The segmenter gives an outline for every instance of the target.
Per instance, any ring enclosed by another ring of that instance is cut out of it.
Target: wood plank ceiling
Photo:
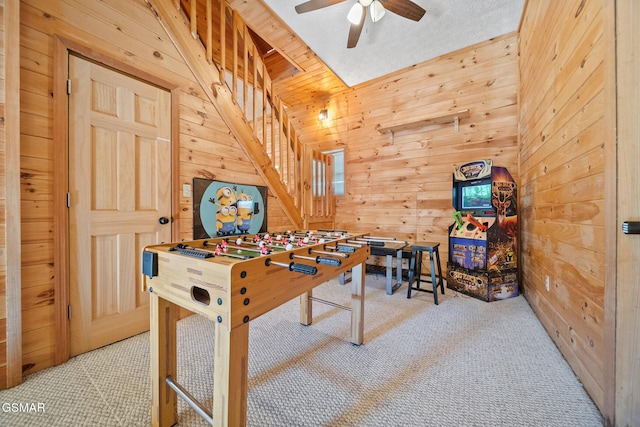
[[[248,26],[254,30],[270,46],[280,53],[280,57],[285,59],[295,67],[299,72],[295,73],[287,72],[272,75],[275,90],[287,105],[311,105],[315,100],[328,98],[333,95],[344,91],[348,88],[293,31],[260,0],[248,2],[244,0],[230,0],[231,7],[239,12]],[[274,70],[282,70],[287,68],[276,64],[274,59],[268,64]]]

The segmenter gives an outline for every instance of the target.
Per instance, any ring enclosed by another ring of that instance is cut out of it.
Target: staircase
[[[309,228],[313,223],[332,224],[335,212],[335,199],[332,188],[333,177],[332,156],[312,151],[301,143],[290,121],[282,101],[274,91],[264,62],[247,26],[237,12],[227,5],[225,0],[144,0],[154,13],[194,74],[199,83],[249,157],[289,219],[296,228]]]

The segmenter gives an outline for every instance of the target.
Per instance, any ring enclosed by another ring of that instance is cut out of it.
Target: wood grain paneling
[[[608,251],[607,256],[606,301],[608,345],[614,340],[615,352],[607,367],[609,373],[613,372],[612,380],[607,384],[610,398],[605,412],[609,421],[614,417],[616,425],[623,426],[638,424],[640,417],[640,299],[638,254],[640,254],[640,236],[622,234],[622,221],[640,221],[640,179],[637,171],[640,158],[640,36],[640,11],[636,0],[617,0],[614,7],[608,2],[603,6],[606,23],[615,14],[614,21],[616,32],[615,51],[610,37],[606,50],[611,70],[618,75],[614,85],[608,78],[607,87],[616,97],[617,109],[607,109],[607,118],[612,121],[609,134],[613,138],[617,130],[617,146],[609,145],[611,155],[607,156],[607,168],[617,168],[618,174],[607,181],[607,193],[619,192],[610,210],[618,215],[608,215],[610,241],[617,246],[617,251]]]
[[[260,1],[232,0],[230,5],[239,10],[247,24],[300,69],[297,75],[277,81],[277,90],[288,106],[289,115],[302,140],[313,150],[345,149],[346,195],[338,199],[335,227],[416,241],[431,240],[441,242],[443,264],[447,257],[447,227],[452,224],[451,175],[455,166],[477,159],[492,159],[494,164],[507,167],[519,185],[521,228],[521,284],[526,296],[540,320],[599,407],[613,392],[606,373],[605,305],[606,256],[615,250],[602,244],[611,241],[607,226],[609,177],[604,161],[612,143],[607,111],[612,108],[604,88],[609,70],[605,62],[612,31],[603,20],[602,0],[527,1],[519,36],[511,34],[475,45],[349,89]],[[52,2],[21,0],[20,15],[21,172],[22,246],[22,296],[27,304],[23,354],[24,373],[34,372],[55,363],[55,321],[49,305],[54,281],[53,262],[52,136],[57,125],[52,116],[54,34],[76,40],[119,62],[176,84],[180,89],[178,176],[181,186],[198,177],[262,184],[245,154],[142,0],[63,0]],[[464,109],[470,112],[456,133],[452,125],[437,125],[382,135],[376,129],[443,116]],[[192,239],[192,198],[179,197],[180,238]],[[269,229],[289,229],[290,222],[272,197],[268,207]],[[319,109],[330,109],[330,124],[325,127],[316,119]],[[6,379],[6,368],[0,359],[0,389]],[[7,321],[0,317],[0,352]],[[548,275],[552,286],[547,292],[544,281]],[[0,124],[0,154],[4,149]]]
[[[515,34],[509,34],[432,60],[355,87],[313,105],[290,106],[303,141],[318,150],[345,148],[346,196],[338,198],[336,224],[338,228],[413,241],[437,241],[441,243],[441,257],[444,268],[448,254],[448,227],[454,222],[451,196],[452,174],[455,166],[477,159],[492,159],[496,165],[507,167],[518,182],[517,110],[516,105],[517,83],[517,39]],[[445,116],[465,109],[469,109],[469,117],[461,119],[458,133],[452,123],[404,130],[392,134],[382,134],[376,129]],[[319,126],[316,112],[326,105],[333,120],[329,128]]]
[[[179,86],[179,156],[178,172],[180,184],[191,183],[193,177],[215,177],[221,180],[263,185],[255,170],[215,108],[209,101],[177,51],[143,0],[124,2],[116,0],[90,1],[66,0],[51,2],[25,0],[20,3],[21,23],[20,75],[21,79],[20,93],[22,102],[21,127],[22,150],[20,164],[22,177],[20,187],[23,231],[22,240],[23,316],[29,316],[23,331],[23,359],[24,373],[31,373],[52,365],[55,360],[55,315],[52,309],[54,281],[53,272],[54,245],[53,154],[52,142],[55,126],[64,126],[53,121],[52,97],[66,95],[53,93],[53,69],[54,35],[62,36],[93,50],[106,61],[125,64],[140,75],[148,74]],[[177,211],[181,219],[179,237],[192,238],[191,198],[179,197]],[[269,218],[276,227],[291,227],[274,200],[269,207]]]
[[[0,182],[0,206],[2,214],[0,218],[0,312],[0,389],[7,388],[7,383],[6,378],[7,374],[6,331],[6,270],[7,266],[6,251],[6,223],[5,219],[6,211],[6,182],[4,178],[6,174],[6,132],[4,116],[5,106],[5,76],[6,72],[5,65],[5,43],[4,0],[0,0],[0,119],[0,175],[2,178]]]
[[[0,303],[4,308],[2,318],[2,340],[5,344],[1,352],[4,356],[0,362],[1,379],[0,387],[11,387],[21,383],[22,339],[22,324],[20,290],[21,285],[20,268],[22,254],[19,249],[21,228],[20,219],[21,210],[20,195],[20,135],[19,130],[21,126],[20,103],[20,88],[21,76],[19,64],[20,60],[20,10],[18,2],[1,2],[2,15],[0,20],[2,29],[2,47],[3,57],[0,75],[2,80],[2,91],[0,103],[3,107],[2,112],[1,148],[2,156],[2,203],[2,242],[2,273],[5,285],[4,291],[0,293]]]
[[[520,32],[520,156],[522,247],[522,275],[528,301],[598,406],[602,407],[605,395],[603,369],[605,352],[603,328],[604,323],[605,235],[605,170],[604,155],[607,144],[614,143],[606,138],[604,83],[604,48],[602,2],[598,0],[573,0],[564,2],[528,1]],[[547,276],[551,284],[549,292],[544,287]]]

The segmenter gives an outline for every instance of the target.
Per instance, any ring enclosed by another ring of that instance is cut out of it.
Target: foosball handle
[[[351,246],[342,245],[338,245],[337,247],[338,251],[343,252],[353,253],[355,252],[355,248]]]
[[[317,272],[317,267],[311,265],[291,262],[289,265],[289,270],[305,274],[311,275],[315,275]]]
[[[341,266],[341,261],[339,258],[325,257],[318,256],[317,258],[316,256],[316,262],[325,265],[334,266],[338,267]]]

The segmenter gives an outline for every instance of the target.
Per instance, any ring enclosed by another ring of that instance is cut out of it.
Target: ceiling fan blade
[[[383,0],[383,4],[386,9],[403,17],[411,20],[418,21],[423,17],[426,12],[423,8],[410,0]]]
[[[351,24],[348,37],[347,48],[352,48],[356,46],[360,36],[364,23],[366,15],[366,11],[367,9],[363,7],[360,19],[357,24]]]
[[[296,12],[299,14],[316,10],[336,4],[340,3],[346,0],[310,0],[300,4],[295,7]]]

